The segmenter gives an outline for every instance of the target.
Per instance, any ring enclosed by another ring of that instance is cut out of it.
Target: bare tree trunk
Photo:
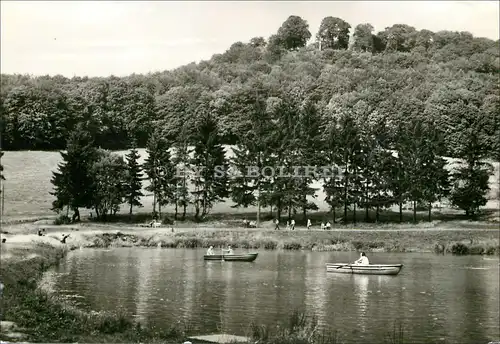
[[[417,202],[415,201],[413,201],[413,220],[416,224],[417,220]]]
[[[157,215],[156,214],[156,192],[153,192],[153,216]]]
[[[260,182],[258,182],[257,193],[257,210],[256,223],[256,227],[259,227],[260,223],[260,214],[261,210],[260,199]]]

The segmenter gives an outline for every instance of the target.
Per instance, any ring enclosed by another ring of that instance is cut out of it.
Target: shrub
[[[469,248],[465,245],[461,243],[455,243],[451,248],[451,253],[455,255],[465,255],[469,254]]]
[[[61,215],[57,217],[54,222],[55,225],[60,225],[69,224],[71,223],[71,219],[66,215]]]

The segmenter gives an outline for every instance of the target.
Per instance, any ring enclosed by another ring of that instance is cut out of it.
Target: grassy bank
[[[447,253],[460,255],[473,254],[500,255],[499,231],[486,229],[473,231],[457,230],[376,230],[298,231],[229,230],[213,230],[205,229],[173,233],[168,230],[157,229],[146,231],[125,231],[94,233],[79,233],[67,244],[75,247],[92,247],[97,248],[142,246],[149,247],[182,248],[207,248],[211,246],[218,248],[230,246],[242,249],[269,249],[331,251],[416,252],[426,252]]]

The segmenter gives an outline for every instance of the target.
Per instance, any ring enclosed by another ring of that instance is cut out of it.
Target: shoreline
[[[469,223],[465,221],[435,222],[431,223],[369,226],[368,228],[358,228],[350,226],[328,230],[309,230],[300,226],[293,230],[275,230],[271,228],[238,228],[212,223],[206,223],[182,227],[166,226],[154,228],[122,223],[98,223],[86,222],[70,225],[54,225],[38,221],[38,223],[21,223],[2,226],[2,236],[6,241],[2,248],[18,244],[25,245],[42,243],[59,245],[63,234],[70,234],[64,246],[69,250],[85,248],[135,247],[190,248],[220,248],[230,246],[241,249],[334,251],[401,252],[468,254],[500,255],[500,231],[498,224],[489,222]],[[44,229],[46,234],[40,237],[36,234],[39,229]]]
[[[336,229],[327,231],[315,230],[308,231],[300,226],[294,231],[289,230],[216,228],[196,227],[175,228],[173,233],[169,227],[149,228],[136,227],[124,224],[103,224],[85,223],[74,225],[57,225],[26,223],[7,225],[1,237],[8,240],[1,244],[1,270],[2,282],[5,286],[3,293],[3,316],[1,341],[88,342],[145,342],[180,343],[189,337],[182,325],[176,324],[168,331],[161,332],[139,325],[122,314],[104,313],[94,313],[86,314],[69,306],[46,290],[43,285],[44,272],[58,264],[71,250],[88,248],[138,247],[193,248],[222,247],[229,244],[241,249],[281,250],[344,251],[390,252],[433,252],[443,254],[480,254],[500,256],[499,230],[489,228],[465,229],[458,225],[421,228],[375,229]],[[282,334],[272,338],[273,343],[282,344],[297,343],[299,339],[289,334]],[[59,241],[63,234],[71,234],[65,245]],[[46,228],[46,236],[40,236],[36,234],[38,228]],[[319,339],[313,343],[327,343]]]

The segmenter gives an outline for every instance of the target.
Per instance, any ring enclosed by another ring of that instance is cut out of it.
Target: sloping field
[[[51,214],[51,203],[54,198],[49,194],[52,190],[51,177],[61,159],[59,152],[25,151],[12,152],[6,151],[2,159],[4,167],[6,180],[4,184],[5,191],[4,216],[9,217],[22,217],[39,216]],[[490,195],[491,200],[486,207],[498,209],[498,195],[500,174],[498,162],[494,163],[495,173],[490,179],[491,188]],[[255,208],[241,209],[230,207],[235,204],[228,200],[223,203],[216,204],[212,212],[254,212]],[[328,210],[328,206],[324,201],[325,195],[322,189],[321,183],[317,182],[312,186],[318,189],[316,193],[318,205],[321,211]],[[145,196],[142,201],[144,207],[139,211],[152,211],[152,196]],[[146,151],[140,148],[139,152],[141,156],[140,160],[141,164],[146,157]],[[232,156],[232,149],[228,147],[228,156]],[[127,151],[118,151],[117,153],[125,155]],[[164,210],[168,211],[174,208],[170,207]],[[148,185],[146,180],[144,186]]]

